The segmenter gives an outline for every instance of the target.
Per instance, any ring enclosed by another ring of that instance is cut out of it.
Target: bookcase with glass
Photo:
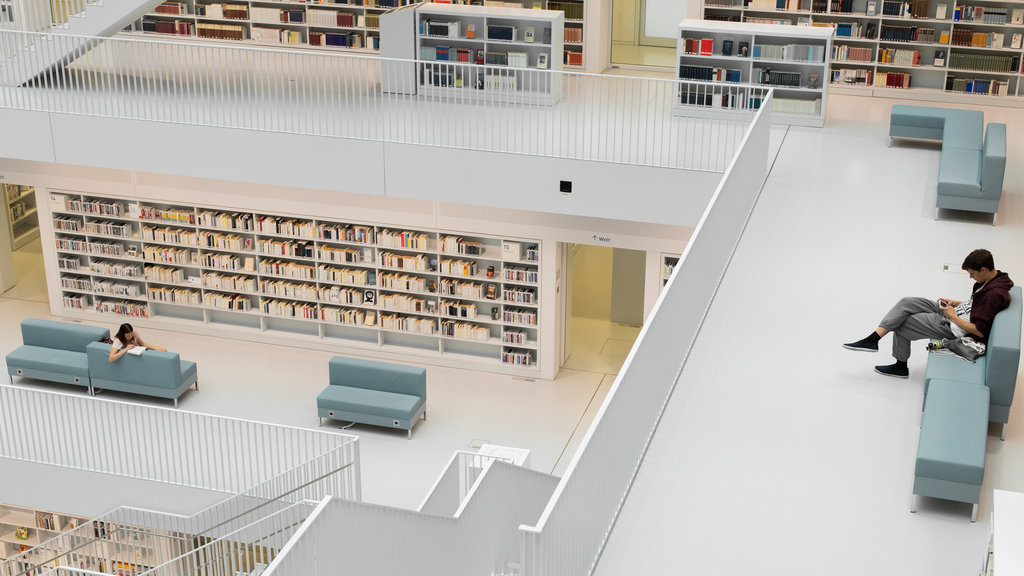
[[[0,188],[3,192],[7,216],[9,223],[10,238],[12,249],[17,249],[39,237],[38,217],[34,187],[14,184],[1,184]]]
[[[835,27],[836,35],[831,55],[832,65],[829,81],[835,87],[878,94],[900,95],[885,88],[922,91],[931,97],[942,93],[1016,97],[1002,103],[1017,105],[1024,91],[1021,87],[1021,68],[1024,45],[1024,6],[1017,0],[973,1],[940,0],[810,0],[809,13],[782,15],[791,22]],[[739,0],[705,0],[705,19],[729,19],[749,21],[755,14]]]
[[[803,27],[685,19],[679,25],[677,52],[678,67],[677,78],[682,81],[674,109],[678,114],[689,115],[695,114],[731,117],[737,114],[749,114],[759,109],[766,88],[774,88],[773,122],[809,126],[823,126],[826,106],[826,96],[832,33],[831,28]]]
[[[561,98],[561,78],[547,71],[562,69],[563,11],[498,7],[436,4],[423,4],[417,7],[415,20],[416,54],[421,62],[416,72],[417,93],[428,96],[441,95],[492,101],[553,105]]]
[[[540,320],[540,243],[532,240],[458,234],[454,232],[418,230],[314,218],[51,192],[49,198],[63,307],[66,312],[163,319],[237,327],[258,332],[279,333],[362,347],[425,351],[482,362],[536,369]]]
[[[412,0],[318,0],[299,2],[268,0],[230,0],[223,2],[211,2],[207,0],[167,0],[133,24],[129,30],[137,32],[193,37],[214,40],[376,52],[380,50],[379,19],[382,13],[394,7],[410,4]]]

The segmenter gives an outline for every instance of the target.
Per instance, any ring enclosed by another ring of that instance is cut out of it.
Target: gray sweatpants
[[[949,320],[943,315],[936,301],[919,297],[907,297],[901,299],[882,319],[879,326],[892,332],[893,336],[892,355],[897,361],[907,361],[911,354],[910,341],[928,338],[953,338]]]

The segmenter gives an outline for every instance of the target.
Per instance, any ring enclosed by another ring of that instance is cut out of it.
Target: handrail
[[[727,98],[743,108],[759,105],[768,89],[744,86],[722,87],[700,82],[591,74],[547,69],[497,67],[472,63],[393,59],[364,55],[128,37],[105,38],[64,35],[50,37],[18,31],[0,31],[0,88],[0,108],[256,130],[404,144],[411,144],[679,169],[722,172],[738,146],[748,117],[711,122],[682,112],[679,99],[699,97],[700,101]],[[515,78],[517,89],[495,88],[487,78]],[[440,85],[424,84],[425,70],[437,71]]]

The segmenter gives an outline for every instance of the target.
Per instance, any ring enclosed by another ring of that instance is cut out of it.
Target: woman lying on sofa
[[[166,351],[166,349],[161,347],[146,343],[133,328],[130,323],[124,323],[119,328],[115,336],[108,358],[111,363],[121,358],[131,350],[135,348],[140,347],[161,351]]]

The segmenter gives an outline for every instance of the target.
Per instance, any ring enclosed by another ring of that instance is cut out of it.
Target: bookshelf
[[[85,518],[25,507],[0,503],[0,561],[12,558],[64,532],[87,522]]]
[[[993,104],[1024,106],[1021,67],[1024,44],[1024,6],[1017,0],[970,1],[954,0],[795,0],[790,0],[789,9],[767,8],[746,0],[704,0],[704,18],[717,20],[752,21],[767,18],[789,23],[836,28],[836,36],[833,42],[830,81],[833,88],[848,93],[929,99],[942,95],[942,99],[974,103],[981,97],[1001,98]]]
[[[411,0],[349,0],[345,1],[229,0],[214,3],[207,0],[169,0],[157,6],[154,11],[145,15],[130,27],[129,32],[270,45],[284,45],[333,50],[347,50],[376,53],[380,47],[379,21],[381,14],[394,7],[409,4]]]
[[[198,325],[216,325],[262,333],[287,335],[364,348],[443,355],[462,360],[529,371],[539,370],[540,288],[540,242],[528,239],[464,235],[457,232],[415,229],[284,214],[274,214],[51,191],[48,197],[62,306],[66,313],[88,317],[162,318]]]
[[[561,97],[561,78],[546,71],[562,69],[563,11],[501,7],[442,4],[420,4],[415,9],[413,33],[416,39],[414,52],[409,57],[420,60],[415,71],[416,94],[423,96],[453,96],[479,102],[511,102],[529,104],[554,105]],[[385,33],[391,34],[392,27],[386,26]]]
[[[661,286],[663,288],[669,280],[681,256],[680,254],[661,253],[662,263],[661,267],[662,271],[661,276],[662,281]]]
[[[702,115],[706,113],[728,117],[738,114],[750,114],[760,106],[760,99],[747,92],[749,88],[775,88],[773,122],[786,124],[821,127],[824,123],[829,72],[829,58],[833,32],[830,28],[684,19],[680,24],[677,41],[678,79],[691,83],[689,88],[682,87],[674,107],[679,114],[689,115],[700,109]]]
[[[7,218],[9,219],[11,243],[13,249],[18,249],[39,236],[38,218],[35,193],[33,187],[13,184],[1,184],[4,194]]]

